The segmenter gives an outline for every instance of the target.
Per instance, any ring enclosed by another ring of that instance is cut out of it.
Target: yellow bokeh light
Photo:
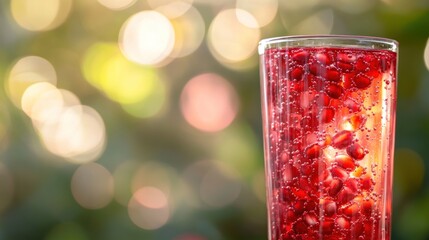
[[[205,73],[197,76],[191,79],[185,86],[181,94],[181,110],[184,117],[189,124],[198,129],[203,131],[212,132],[220,131],[230,125],[235,118],[238,110],[238,96],[232,85],[226,80],[220,76],[212,73]]]
[[[191,7],[187,12],[179,17],[170,20],[171,21],[175,30],[175,43],[173,51],[171,55],[173,57],[183,57],[189,55],[195,51],[201,44],[204,38],[205,30],[205,24],[203,19],[201,15],[195,7]]]
[[[122,51],[126,58],[137,63],[147,65],[154,65],[159,64],[169,56],[173,49],[175,38],[174,28],[168,18],[156,11],[142,11],[130,17],[124,24],[121,29],[119,39],[119,44]]]
[[[266,26],[268,24],[274,19],[277,13],[278,9],[278,0],[237,0],[236,4],[237,8],[237,9],[241,9],[246,11],[252,14],[257,21],[257,26],[260,27]],[[248,26],[250,26],[245,23],[247,21],[241,21],[241,14],[238,14],[238,19],[244,24]]]
[[[74,199],[83,207],[89,209],[99,209],[104,207],[108,205],[111,201],[113,197],[114,186],[113,177],[107,169],[101,165],[96,163],[87,163],[89,164],[82,165],[77,169],[73,175],[71,182],[71,189]]]
[[[149,188],[145,187],[138,190],[134,193],[128,205],[128,214],[133,223],[139,227],[143,229],[150,230],[154,230],[159,228],[163,226],[167,223],[171,216],[170,209],[168,204],[168,200],[165,194],[159,189],[153,187]],[[156,196],[150,196],[146,194],[155,193],[156,191]],[[155,203],[154,200],[159,201],[158,203]],[[155,208],[152,206],[156,206]]]
[[[97,43],[90,47],[87,51],[82,62],[82,70],[85,77],[91,84],[101,90],[111,99],[125,105],[125,109],[129,105],[131,109],[134,104],[152,104],[155,106],[148,106],[140,111],[137,111],[136,115],[151,116],[158,112],[165,101],[165,84],[158,78],[160,78],[155,70],[151,68],[138,65],[124,58],[116,44],[110,43]]]
[[[147,1],[151,8],[161,13],[170,18],[173,18],[178,17],[185,13],[187,11],[192,7],[193,0],[149,0]]]
[[[424,48],[424,53],[423,57],[426,68],[429,70],[429,37],[426,43],[425,50]]]
[[[67,18],[70,12],[72,5],[72,0],[44,0],[42,4],[38,1],[30,0],[11,0],[11,9],[12,15],[14,19],[19,25],[25,29],[32,31],[45,31],[53,29],[57,27],[63,23]]]
[[[133,5],[136,1],[137,0],[98,0],[99,3],[107,8],[114,10],[122,10],[127,8]]]
[[[12,201],[14,194],[14,184],[12,176],[6,166],[0,163],[0,213],[1,213],[9,206]]]
[[[225,65],[243,61],[251,57],[256,51],[257,46],[260,39],[260,32],[259,28],[249,27],[240,22],[237,16],[241,16],[241,21],[245,21],[248,25],[257,26],[257,20],[249,13],[240,9],[228,9],[220,12],[213,20],[209,28],[207,41],[211,53],[217,60]]]
[[[27,56],[19,60],[13,65],[5,82],[6,91],[12,101],[17,107],[21,107],[21,99],[23,94],[28,87],[33,84],[39,82],[45,82],[50,83],[55,86],[57,82],[57,78],[55,70],[51,63],[45,59],[37,56]]]

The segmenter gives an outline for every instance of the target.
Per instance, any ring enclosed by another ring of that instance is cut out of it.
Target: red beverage
[[[298,239],[373,240],[390,239],[391,199],[396,96],[396,76],[397,46],[395,42],[377,38],[321,36],[313,38],[297,37],[270,40],[261,42],[261,64],[265,160],[266,165],[268,209],[270,240]]]

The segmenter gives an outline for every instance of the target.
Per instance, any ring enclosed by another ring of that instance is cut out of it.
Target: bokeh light
[[[246,11],[253,15],[257,22],[257,27],[261,27],[265,26],[271,22],[276,16],[278,9],[278,0],[237,0],[236,5],[237,9],[241,9]],[[246,21],[242,21],[243,15],[238,12],[237,16],[238,20],[247,26]]]
[[[107,8],[114,10],[122,10],[127,8],[133,5],[136,1],[137,0],[98,0],[99,3]]]
[[[148,65],[155,65],[160,63],[168,57],[172,51],[174,46],[175,38],[174,28],[168,18],[156,11],[142,11],[132,16],[126,21],[122,27],[119,38],[119,44],[123,53],[128,59],[137,63]]]
[[[28,56],[20,59],[12,66],[8,77],[5,82],[5,87],[9,97],[16,106],[19,107],[21,106],[21,99],[23,94],[28,87],[33,84],[39,82],[46,82],[51,84],[56,85],[57,81],[56,71],[50,62],[43,58],[36,56]]]
[[[241,9],[228,9],[220,12],[213,20],[209,28],[207,39],[209,48],[211,53],[218,61],[226,66],[229,64],[240,62],[250,58],[256,51],[257,46],[260,39],[260,29],[255,27],[248,27],[251,26],[257,26],[258,24],[257,20],[249,13]],[[242,22],[246,22],[245,26]],[[240,21],[238,18],[240,15]]]
[[[180,104],[183,116],[189,124],[198,129],[203,131],[212,132],[220,131],[230,125],[235,118],[238,110],[238,96],[232,85],[225,79],[218,75],[213,73],[205,73],[197,76],[191,79],[185,86],[182,91]]]
[[[0,213],[1,213],[6,209],[7,209],[12,201],[14,196],[14,183],[13,178],[9,170],[4,164],[0,163]]]
[[[30,0],[11,0],[10,4],[12,15],[14,19],[19,25],[25,29],[32,31],[45,31],[53,29],[61,25],[67,18],[70,12],[72,5],[72,0],[44,0],[42,4],[38,1]]]
[[[428,39],[425,46],[423,55],[423,59],[426,67],[429,71],[429,37]]]
[[[113,177],[107,169],[101,165],[96,163],[90,163],[79,166],[73,175],[71,182],[71,189],[74,199],[83,207],[89,209],[99,209],[107,206],[111,201],[113,197],[114,188],[114,184]]]
[[[158,113],[163,106],[166,100],[166,87],[164,82],[160,78],[159,74],[152,68],[138,65],[124,58],[116,44],[112,43],[96,43],[87,50],[82,62],[82,70],[85,77],[92,85],[99,89],[111,99],[122,104],[125,110],[137,117],[149,117]]]
[[[133,223],[142,229],[151,230],[157,229],[161,227],[167,223],[171,216],[167,198],[165,194],[159,189],[152,187],[143,187],[135,192],[133,196],[128,205],[128,214]]]
[[[151,8],[160,12],[170,18],[174,18],[180,16],[190,9],[192,6],[193,0],[148,0],[147,2]]]
[[[80,164],[96,160],[104,150],[106,138],[104,123],[100,115],[93,109],[87,106],[77,105],[76,106],[68,107],[62,110],[55,122],[38,125],[34,125],[36,126],[42,141],[47,149],[51,152],[57,155],[66,158],[69,162]]]
[[[203,19],[201,15],[197,9],[192,6],[190,9],[180,16],[171,19],[171,21],[175,31],[175,43],[173,51],[170,57],[175,57],[175,58],[187,56],[193,53],[201,44],[204,38],[205,30],[205,24]]]

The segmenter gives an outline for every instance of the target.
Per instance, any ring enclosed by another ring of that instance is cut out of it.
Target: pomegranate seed
[[[365,200],[361,203],[361,207],[363,214],[367,215],[365,216],[370,216],[373,210],[374,205],[374,201],[371,199],[367,200]]]
[[[316,52],[315,57],[316,59],[319,63],[327,65],[331,64],[332,62],[328,55],[324,53],[319,53],[321,52],[317,53]]]
[[[293,80],[298,80],[302,79],[303,73],[304,75],[304,70],[300,67],[296,67],[290,71],[290,78]]]
[[[303,217],[305,221],[305,222],[308,226],[312,226],[317,224],[318,223],[318,219],[316,215],[312,213],[307,213],[309,214],[305,214]]]
[[[353,133],[349,131],[345,130],[340,132],[335,135],[334,136],[332,140],[332,145],[336,148],[341,149],[345,148],[351,144],[353,140]]]
[[[301,173],[304,175],[309,175],[313,173],[313,167],[309,164],[308,163],[306,164],[301,165]]]
[[[363,58],[359,58],[356,63],[355,66],[356,66],[356,70],[360,72],[363,72],[367,70],[368,66],[364,61]]]
[[[320,199],[319,202],[320,209],[322,209],[323,210],[325,215],[327,216],[331,216],[336,213],[337,208],[336,204],[333,200],[327,199]]]
[[[347,63],[352,63],[356,61],[356,56],[350,53],[340,53],[337,55],[337,59],[342,62]]]
[[[332,81],[339,82],[341,77],[340,73],[337,71],[333,69],[328,69],[326,72],[326,79],[330,81]]]
[[[352,217],[359,213],[359,207],[356,203],[352,203],[352,204],[348,206],[343,209],[343,213],[347,216]]]
[[[358,239],[358,237],[362,235],[364,230],[364,226],[363,226],[362,222],[358,221],[355,221],[351,226],[350,231],[351,235],[350,239]],[[367,238],[365,239],[375,239],[372,237],[370,237],[366,235]]]
[[[371,70],[366,73],[364,74],[367,76],[372,79],[378,78],[380,76],[380,72],[377,70]]]
[[[346,203],[352,200],[356,197],[357,193],[353,191],[349,188],[347,187],[345,187],[339,192],[338,197],[339,202],[344,203]]]
[[[369,175],[365,175],[361,177],[361,188],[364,190],[370,190],[372,187],[374,183],[373,182],[373,181]]]
[[[294,221],[298,218],[297,217],[294,210],[290,209],[286,211],[286,220],[289,221]]]
[[[306,233],[308,229],[307,229],[308,227],[307,226],[303,220],[298,220],[300,221],[296,221],[293,226],[293,231],[297,234],[301,234]]]
[[[353,81],[355,86],[360,89],[364,89],[368,87],[371,83],[371,79],[366,76],[361,74],[361,75],[356,76]]]
[[[338,217],[335,221],[339,228],[343,229],[344,230],[350,229],[350,223],[346,218],[342,217]]]
[[[289,189],[291,188],[284,188],[282,189],[281,190],[280,199],[286,202],[288,202],[294,199],[294,195],[293,195],[291,190]]]
[[[305,51],[302,51],[295,53],[292,55],[292,59],[297,62],[302,64],[306,62],[307,61],[310,54],[308,53],[310,52]]]
[[[285,182],[289,182],[293,180],[297,177],[299,173],[297,168],[291,165],[287,164],[284,169],[282,173],[283,177],[283,179]]]
[[[304,190],[299,188],[294,188],[293,193],[298,199],[307,199],[308,197],[307,191]]]
[[[340,167],[333,167],[331,170],[331,172],[332,176],[340,179],[344,181],[345,180],[349,177],[349,176],[348,172],[344,169]]]
[[[329,96],[336,99],[340,98],[343,93],[343,89],[340,85],[334,84],[330,84],[328,85],[327,85],[325,90],[328,95]]]
[[[306,156],[306,157],[310,158],[310,159],[319,157],[321,153],[321,147],[316,143],[312,145],[311,145],[305,150]]]
[[[353,158],[357,160],[362,160],[365,156],[366,154],[364,149],[359,143],[355,143],[351,145],[347,148],[347,153]]]
[[[351,98],[347,98],[343,103],[344,103],[344,107],[345,106],[348,108],[351,113],[356,112],[357,112],[361,111],[361,106],[356,100]]]
[[[313,63],[309,65],[309,69],[310,73],[316,76],[325,76],[326,74],[326,68],[322,65],[315,63]]]
[[[373,55],[367,55],[365,56],[364,57],[364,61],[368,63],[370,68],[371,69],[376,70],[380,68],[380,63],[378,59]]]
[[[344,186],[348,188],[353,192],[358,192],[359,188],[359,183],[357,179],[353,178],[351,178],[347,179],[344,183]]]
[[[328,189],[328,194],[333,197],[337,195],[343,186],[343,182],[341,180],[337,179],[333,179],[330,183]]]
[[[318,119],[310,115],[308,116],[306,116],[301,119],[300,124],[303,129],[307,131],[308,130],[312,131],[316,130],[319,124],[317,120]]]
[[[332,108],[330,107],[326,107],[328,108],[323,108],[320,113],[321,121],[324,123],[328,123],[332,121],[335,115],[335,110]]]
[[[338,68],[339,68],[343,71],[345,72],[349,72],[353,70],[353,65],[349,63],[342,62],[338,62],[337,64]]]
[[[348,170],[351,170],[355,168],[355,164],[353,159],[350,156],[346,155],[337,155],[335,158],[335,162],[341,167]]]
[[[322,230],[323,234],[331,234],[334,228],[334,221],[330,219],[325,219],[321,222]]]
[[[354,73],[344,73],[342,76],[342,85],[345,89],[349,89],[353,87],[353,82],[355,75]]]
[[[305,201],[301,200],[298,201],[293,204],[293,209],[295,213],[295,214],[300,215],[304,212],[305,208],[304,210]]]
[[[307,178],[300,178],[299,181],[299,186],[300,186],[302,190],[304,190],[308,192],[312,191],[312,186]]]
[[[329,106],[330,101],[330,97],[325,93],[320,93],[320,94],[317,99],[317,105],[325,106]]]

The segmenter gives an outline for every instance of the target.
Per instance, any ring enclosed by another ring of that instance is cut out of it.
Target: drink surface
[[[391,192],[396,96],[396,53],[391,51],[347,48],[294,47],[269,49],[262,55],[264,143],[266,167],[270,240],[289,239],[333,239],[337,240],[368,239],[390,239]]]

